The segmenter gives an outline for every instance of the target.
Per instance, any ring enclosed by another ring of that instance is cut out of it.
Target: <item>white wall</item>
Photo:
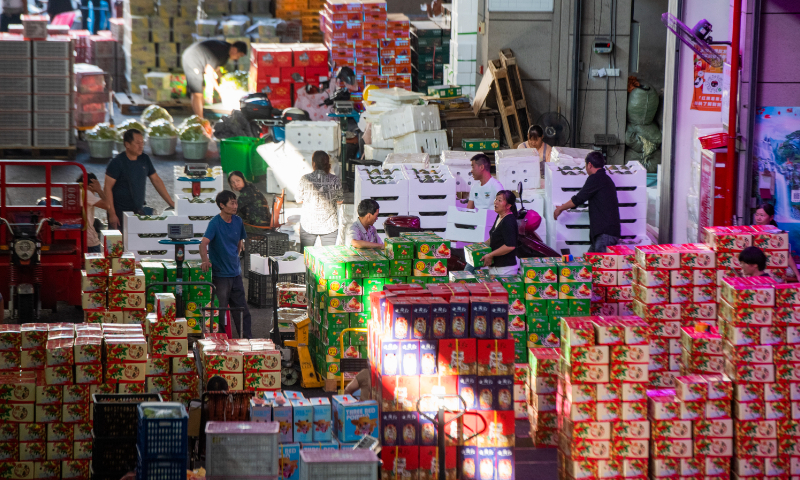
[[[703,112],[690,109],[694,83],[693,60],[694,56],[693,51],[681,42],[679,73],[679,79],[676,91],[677,92],[675,144],[675,163],[672,204],[673,243],[686,243],[687,209],[687,197],[689,189],[691,146],[693,131],[693,125],[721,123],[720,112]],[[701,19],[706,18],[713,26],[712,38],[719,41],[730,41],[730,15],[729,0],[684,0],[683,5],[683,22],[691,28]],[[667,66],[667,76],[671,71],[671,66]]]

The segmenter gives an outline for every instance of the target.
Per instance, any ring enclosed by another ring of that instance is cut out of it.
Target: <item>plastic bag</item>
[[[174,137],[178,136],[179,132],[170,122],[165,119],[161,119],[153,122],[150,126],[149,133],[150,137]]]
[[[628,96],[627,111],[628,122],[637,125],[644,125],[652,123],[655,117],[659,104],[659,96],[657,91],[652,87],[642,84],[641,86],[633,88]]]
[[[654,123],[643,125],[628,124],[626,128],[626,138],[625,142],[628,147],[639,153],[643,153],[645,156],[650,154],[660,147],[662,140],[662,133],[658,125]]]
[[[625,162],[638,161],[646,168],[648,173],[657,173],[657,168],[661,163],[661,148],[658,149],[646,156],[629,148],[625,151]]]
[[[194,142],[208,139],[205,129],[200,125],[191,125],[183,130],[180,134],[180,140],[185,141]]]
[[[120,124],[115,127],[118,133],[118,138],[121,143],[122,137],[125,131],[129,129],[135,129],[142,133],[145,137],[148,133],[148,130],[146,126],[139,121],[134,119],[129,119]]]
[[[86,138],[89,140],[114,140],[116,137],[116,130],[107,123],[100,123],[86,133]]]
[[[157,120],[163,119],[168,120],[171,124],[173,121],[172,117],[164,108],[157,105],[149,105],[144,111],[141,116],[141,122],[148,126]]]

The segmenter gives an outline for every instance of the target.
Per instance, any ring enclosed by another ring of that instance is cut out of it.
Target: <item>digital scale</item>
[[[181,282],[183,278],[183,264],[185,257],[185,249],[186,245],[199,245],[202,241],[194,239],[193,224],[168,224],[168,239],[159,240],[159,244],[166,245],[174,245],[175,249],[176,273],[178,282]],[[176,306],[178,312],[184,312],[182,297],[182,286],[178,285],[176,289]]]
[[[208,164],[204,163],[187,163],[183,169],[187,176],[177,178],[178,181],[184,181],[191,182],[192,187],[191,189],[193,198],[198,198],[202,192],[201,182],[214,181],[214,177],[208,176]]]

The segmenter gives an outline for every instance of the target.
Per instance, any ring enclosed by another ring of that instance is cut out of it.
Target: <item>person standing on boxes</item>
[[[109,229],[123,230],[123,225],[121,220],[122,212],[128,211],[138,214],[148,214],[152,213],[145,210],[146,179],[149,178],[156,190],[172,209],[175,205],[162,180],[157,173],[149,156],[143,153],[144,145],[143,133],[135,129],[129,129],[124,133],[123,138],[125,150],[112,159],[107,167],[104,184],[105,200],[109,225]]]
[[[470,189],[467,207],[470,209],[482,209],[493,210],[496,196],[499,191],[503,190],[502,184],[492,176],[490,170],[491,166],[489,158],[485,154],[479,153],[471,158],[471,171],[474,181]]]
[[[363,199],[359,204],[357,208],[358,217],[353,223],[347,231],[345,245],[354,247],[355,248],[380,249],[384,248],[384,243],[380,241],[376,228],[374,226],[379,214],[379,206],[378,202],[372,199]]]
[[[248,45],[241,41],[231,44],[222,40],[207,40],[191,44],[182,54],[182,66],[186,76],[187,84],[187,90],[191,98],[192,110],[198,117],[203,118],[203,111],[204,101],[203,97],[204,87],[204,76],[209,75],[216,79],[218,76],[217,69],[227,64],[229,60],[235,61],[247,54]],[[214,88],[218,87],[215,82]]]
[[[219,301],[220,308],[243,308],[243,317],[241,337],[248,339],[252,338],[251,323],[251,317],[247,304],[242,278],[239,256],[244,249],[244,242],[247,237],[242,219],[236,215],[238,204],[235,194],[227,189],[217,194],[216,202],[221,212],[210,221],[202,239],[199,250],[202,261],[201,268],[206,273],[213,264],[212,279]],[[236,318],[239,312],[231,312],[231,319]]]
[[[557,207],[554,212],[554,220],[558,218],[563,211],[576,207],[588,202],[591,246],[588,251],[595,253],[605,253],[608,246],[616,245],[619,241],[621,234],[619,204],[615,185],[613,181],[607,174],[605,168],[605,159],[601,152],[591,152],[585,157],[586,171],[589,176],[581,190],[567,202]]]

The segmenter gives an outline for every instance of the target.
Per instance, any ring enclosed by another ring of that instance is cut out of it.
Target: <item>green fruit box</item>
[[[349,314],[350,328],[367,328],[369,320],[371,319],[371,312],[362,312],[360,313],[355,313]]]
[[[386,283],[384,278],[368,278],[363,280],[363,287],[364,295],[367,295],[373,292],[377,292],[382,291],[385,284]],[[388,260],[387,262],[387,273],[388,271]]]
[[[466,262],[470,265],[480,268],[484,267],[482,260],[481,260],[486,254],[491,253],[491,249],[486,243],[476,243],[465,246],[464,250]]]
[[[198,260],[192,260],[184,262],[184,268],[187,269],[188,268],[188,275],[189,281],[194,282],[211,282],[212,276],[212,270],[210,267],[206,273],[201,269],[202,262]],[[187,273],[184,271],[184,278],[187,278]]]
[[[346,261],[345,257],[338,257],[330,257],[322,259],[320,276],[328,280],[335,279],[346,279]]]
[[[558,270],[557,265],[553,264],[525,262],[524,259],[521,265],[522,269],[522,275],[525,283],[558,283]]]
[[[390,261],[390,276],[395,277],[405,277],[413,275],[412,268],[412,259],[395,259]]]
[[[414,265],[413,276],[423,276],[427,277],[442,276],[447,277],[447,263],[446,259],[418,259],[413,261]]]
[[[361,279],[333,279],[328,281],[328,295],[332,297],[337,296],[362,296],[364,293],[363,287]]]
[[[351,279],[360,279],[369,277],[370,262],[362,257],[353,255],[353,256],[344,257],[345,261],[345,270],[346,278]]]
[[[438,237],[434,237],[422,237],[414,239],[414,246],[417,259],[443,259],[450,258],[451,254],[450,241]]]
[[[574,282],[572,283],[561,283],[559,286],[559,299],[573,300],[574,299],[581,299],[590,300],[592,292],[592,282],[581,282],[583,283]]]
[[[321,328],[328,329],[341,330],[347,328],[350,323],[351,315],[358,315],[360,314],[332,313],[328,313],[327,311],[323,311],[321,315]]]
[[[385,285],[391,285],[404,284],[408,283],[408,279],[411,277],[405,276],[394,276],[390,277],[385,278]]]
[[[514,339],[515,363],[527,363],[528,359],[527,353],[528,349],[527,341],[528,337],[526,331],[521,331],[517,332],[509,332],[509,338]]]
[[[386,257],[391,260],[401,260],[405,259],[409,260],[414,258],[414,244],[411,240],[401,237],[395,237],[391,238],[388,238],[384,241]]]
[[[330,328],[332,329],[322,328],[320,330],[320,340],[323,345],[328,346],[338,346],[340,341],[340,335],[344,329],[349,328],[346,324],[342,329]],[[345,345],[347,345],[348,337],[346,331],[345,338]]]
[[[390,273],[390,260],[384,257],[373,259],[368,259],[368,265],[369,277],[374,278],[381,278],[388,277]]]
[[[449,274],[449,281],[452,283],[477,283],[477,278],[473,273],[465,271],[450,271]]]
[[[590,263],[581,261],[574,261],[572,262],[562,262],[558,264],[559,279],[558,279],[559,283],[588,282],[592,282],[592,267]]]
[[[512,276],[492,276],[490,278],[501,283],[508,293],[509,297],[509,300],[516,299],[523,299],[525,294],[525,286],[522,278],[517,275]]]
[[[342,296],[340,297],[328,297],[326,302],[325,307],[329,313],[358,313],[363,311],[364,307],[361,296]]]
[[[575,299],[573,300],[568,300],[569,304],[568,312],[568,316],[589,316],[591,309],[591,299]]]
[[[531,317],[546,317],[548,314],[548,307],[550,302],[546,300],[526,300],[526,316]]]
[[[560,346],[560,323],[558,319],[529,319],[528,325],[527,344],[528,348],[551,348]]]

